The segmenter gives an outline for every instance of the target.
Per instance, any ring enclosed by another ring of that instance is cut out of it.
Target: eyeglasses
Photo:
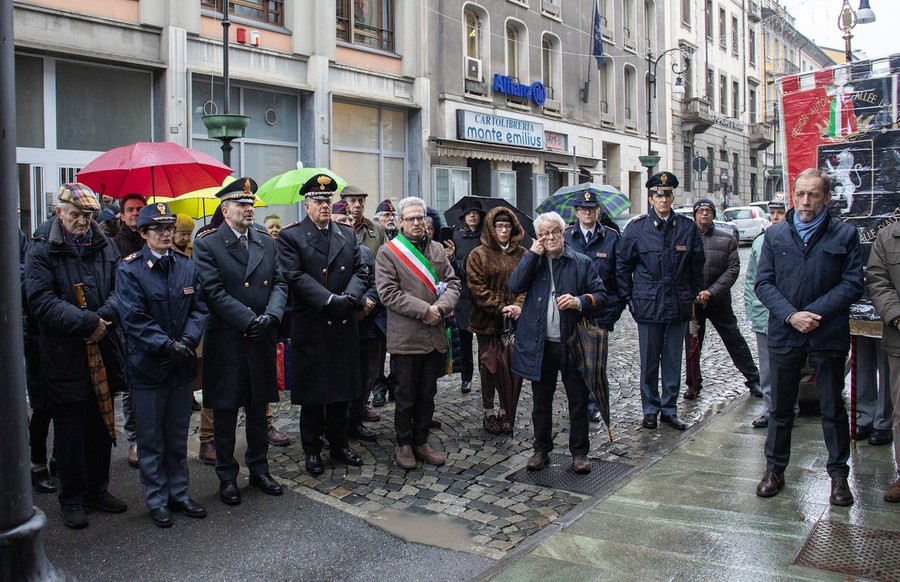
[[[667,198],[672,197],[675,195],[670,191],[663,191],[661,192],[657,191],[652,194],[654,198]]]
[[[578,212],[583,212],[588,213],[597,211],[599,209],[596,207],[575,207],[575,211]]]
[[[426,217],[422,215],[417,215],[419,216],[402,217],[401,220],[412,223],[418,223],[425,222],[426,218]]]
[[[158,226],[150,227],[148,230],[152,231],[158,235],[171,234],[175,232],[175,227],[171,225],[167,226]]]
[[[553,229],[553,230],[542,232],[537,233],[540,238],[553,237],[557,237],[562,234],[562,230],[558,229]]]
[[[494,229],[496,230],[505,231],[510,230],[512,229],[512,225],[507,223],[502,223],[494,225]]]

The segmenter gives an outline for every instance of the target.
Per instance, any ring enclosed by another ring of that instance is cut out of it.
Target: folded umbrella
[[[620,191],[612,186],[593,183],[583,183],[577,185],[562,187],[540,204],[536,210],[538,214],[553,211],[559,213],[565,222],[570,223],[576,219],[573,205],[579,192],[590,191],[596,196],[599,203],[603,205],[604,212],[611,217],[615,217],[629,209],[631,205],[630,200]]]
[[[96,343],[86,343],[86,352],[90,378],[95,394],[98,409],[103,419],[108,435],[113,443],[116,444],[116,434],[112,395],[108,384],[106,370],[99,347]],[[74,287],[75,297],[79,308],[83,309],[87,307],[83,283],[76,283]]]
[[[610,422],[609,387],[607,377],[603,370],[602,362],[606,361],[608,350],[608,331],[593,324],[583,317],[567,341],[567,348],[571,351],[575,365],[592,394],[600,409],[601,415],[607,427],[608,440],[613,441]]]
[[[691,319],[689,323],[689,343],[685,358],[685,362],[686,382],[690,390],[699,391],[702,380],[700,368],[700,340],[699,336],[700,326],[696,313],[696,303],[692,303]]]
[[[523,379],[512,373],[510,362],[514,341],[514,333],[511,322],[504,317],[505,330],[499,338],[494,338],[482,351],[479,360],[491,375],[494,381],[500,403],[511,426],[515,426],[516,411],[520,397]]]

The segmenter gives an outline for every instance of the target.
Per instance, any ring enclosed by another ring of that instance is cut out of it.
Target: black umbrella
[[[686,382],[690,392],[699,393],[701,381],[700,358],[700,324],[696,312],[696,303],[692,303],[692,315],[689,325],[689,339],[688,347],[685,358],[686,368]]]
[[[574,363],[592,394],[600,409],[601,415],[606,425],[609,441],[613,441],[610,422],[609,388],[607,376],[604,372],[602,362],[606,361],[608,349],[608,332],[582,318],[567,341],[567,346],[572,352]]]
[[[504,199],[500,198],[477,196],[464,196],[452,206],[444,212],[444,217],[446,218],[448,226],[452,226],[456,227],[462,224],[460,220],[467,210],[470,210],[473,202],[477,201],[485,213],[498,206],[502,206],[511,210],[516,216],[528,236],[532,238],[536,238],[533,222],[533,218],[520,210]],[[523,241],[519,244],[528,248],[530,240],[526,246],[526,241]]]
[[[511,372],[510,360],[514,342],[514,332],[509,322],[505,319],[505,332],[498,338],[493,338],[489,344],[483,349],[479,359],[494,379],[497,393],[502,407],[511,426],[515,426],[516,411],[520,396],[522,384],[522,379]]]

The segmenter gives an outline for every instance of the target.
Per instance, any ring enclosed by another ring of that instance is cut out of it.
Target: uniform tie
[[[249,250],[247,236],[242,234],[241,236],[240,234],[239,240],[241,244],[245,250]]]
[[[585,234],[585,238],[587,245],[588,243],[589,245],[592,240],[593,236],[593,231],[587,231]]]

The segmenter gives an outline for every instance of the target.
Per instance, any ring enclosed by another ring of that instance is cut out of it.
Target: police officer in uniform
[[[705,257],[700,232],[694,220],[671,212],[678,180],[671,172],[661,172],[652,176],[646,183],[651,208],[647,214],[635,218],[621,236],[617,262],[617,283],[620,296],[626,301],[638,326],[641,364],[641,393],[643,416],[642,426],[649,429],[657,428],[657,416],[676,430],[686,430],[686,424],[677,417],[677,400],[679,392],[684,333],[691,316],[691,305],[702,289]],[[662,375],[662,395],[658,386]]]
[[[241,495],[236,482],[239,466],[234,457],[235,438],[238,410],[242,406],[245,410],[247,447],[245,459],[250,475],[249,484],[270,495],[281,495],[284,489],[269,475],[266,409],[268,403],[279,401],[276,373],[276,332],[285,308],[287,288],[276,263],[274,239],[263,229],[253,229],[256,182],[244,176],[217,192],[224,221],[217,228],[207,231],[195,239],[193,253],[210,311],[209,321],[203,341],[204,364],[202,381],[204,406],[214,409],[214,439],[216,451],[216,472],[220,482],[220,498],[225,505],[241,504]]]
[[[145,244],[143,248],[123,259],[117,274],[116,285],[119,313],[128,348],[127,373],[135,411],[141,481],[153,524],[165,528],[173,525],[170,508],[189,517],[204,518],[206,510],[188,495],[187,436],[192,407],[194,378],[196,374],[196,348],[199,343],[208,314],[195,266],[189,257],[173,247],[176,218],[163,202],[142,207],[137,222],[137,229]]]
[[[331,222],[331,200],[338,184],[326,174],[317,174],[300,187],[307,215],[303,220],[284,227],[278,239],[278,262],[290,289],[292,328],[292,403],[301,405],[300,427],[302,446],[306,455],[305,470],[312,475],[321,475],[325,469],[321,455],[324,435],[328,439],[331,459],[355,466],[363,465],[362,457],[348,446],[347,423],[348,404],[361,398],[360,344],[356,312],[366,289],[367,269],[362,261],[357,238],[353,228]]]

